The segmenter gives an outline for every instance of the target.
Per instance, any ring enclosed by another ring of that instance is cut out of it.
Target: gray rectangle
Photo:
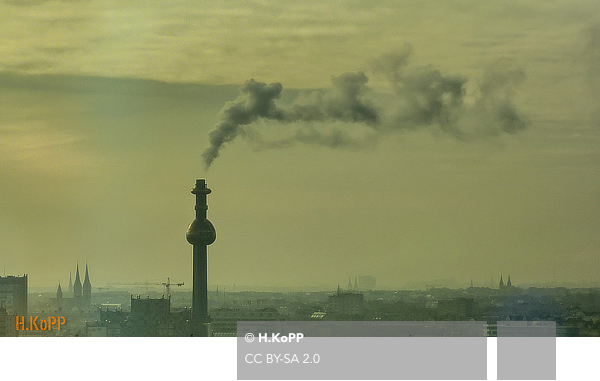
[[[305,337],[487,337],[487,323],[483,321],[313,321],[240,321],[237,325],[238,336],[242,336],[249,332],[255,335],[259,333],[275,333],[286,334],[292,332],[302,332]]]
[[[552,321],[497,321],[497,337],[549,337],[556,338],[556,322]]]
[[[481,380],[487,378],[487,339],[485,335],[485,322],[477,322],[478,330],[460,330],[450,324],[435,324],[440,323],[465,323],[461,322],[383,322],[380,327],[372,322],[239,322],[238,327],[238,346],[238,379],[253,380],[312,380],[359,380],[363,379],[396,380],[410,379],[415,380]],[[344,337],[327,337],[331,334],[352,333]],[[398,333],[403,337],[390,337],[390,330]],[[446,337],[435,337],[438,333],[446,334]],[[433,327],[431,333],[426,330]]]
[[[513,321],[498,321],[497,355],[497,379],[502,380],[556,380],[556,323],[548,321],[541,322]]]

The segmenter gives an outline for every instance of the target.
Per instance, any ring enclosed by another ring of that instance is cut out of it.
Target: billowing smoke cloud
[[[502,133],[516,133],[526,128],[527,124],[523,117],[519,114],[516,107],[513,102],[513,98],[517,87],[525,78],[525,73],[520,69],[512,66],[510,61],[500,60],[486,70],[482,81],[479,86],[480,96],[476,101],[471,111],[474,117],[479,118],[478,122],[480,130],[496,135]]]
[[[347,122],[364,122],[371,125],[376,125],[379,121],[378,111],[367,101],[365,101],[364,96],[368,89],[366,85],[368,81],[367,76],[361,72],[356,73],[345,73],[338,77],[332,78],[333,88],[331,92],[321,93],[315,92],[310,96],[295,103],[290,109],[287,114],[287,121],[320,121],[329,119]]]
[[[420,128],[435,128],[458,139],[467,140],[482,136],[490,136],[502,133],[515,133],[525,128],[527,124],[513,103],[515,89],[525,76],[523,71],[514,67],[508,62],[499,62],[493,65],[484,73],[475,101],[470,104],[465,104],[465,86],[467,79],[463,77],[445,75],[432,67],[406,68],[413,48],[406,44],[400,51],[384,55],[370,63],[374,74],[383,74],[388,80],[394,92],[393,101],[378,105],[368,85],[368,78],[363,72],[347,73],[332,78],[332,89],[301,94],[290,106],[283,108],[275,103],[281,96],[282,86],[279,82],[268,84],[250,80],[243,86],[237,99],[227,103],[219,113],[219,121],[209,133],[210,146],[202,154],[207,170],[225,145],[240,136],[250,142],[255,149],[284,148],[300,143],[330,147],[361,148],[372,145],[381,134]],[[259,130],[250,126],[259,119],[295,124],[291,135],[282,139],[265,139]],[[358,134],[350,125],[359,125],[364,129]],[[335,126],[331,123],[314,123],[326,121],[335,122]]]
[[[282,87],[280,83],[265,84],[251,79],[242,87],[240,96],[235,100],[226,104],[219,114],[217,124],[209,133],[209,146],[202,154],[207,169],[219,154],[225,143],[233,141],[237,136],[242,135],[261,148],[279,148],[286,147],[298,142],[323,145],[331,147],[362,144],[339,129],[327,135],[315,129],[297,130],[293,138],[276,141],[265,142],[257,131],[243,128],[261,118],[284,122],[309,122],[334,120],[351,123],[361,122],[371,126],[379,125],[378,112],[364,97],[367,87],[368,78],[363,72],[347,73],[332,79],[333,89],[325,92],[313,92],[297,100],[291,107],[284,109],[277,106],[274,102],[280,98]]]
[[[384,55],[370,63],[374,72],[386,74],[396,95],[396,101],[391,111],[391,117],[385,127],[392,130],[400,130],[427,127],[435,127],[461,140],[466,140],[483,135],[496,135],[500,133],[516,133],[526,127],[526,122],[518,112],[512,100],[517,86],[524,80],[526,74],[520,69],[515,67],[510,61],[500,60],[488,67],[479,86],[479,93],[473,105],[466,105],[464,101],[466,77],[443,75],[439,70],[429,67],[423,67],[411,70],[406,68],[412,48],[407,44],[399,52]]]

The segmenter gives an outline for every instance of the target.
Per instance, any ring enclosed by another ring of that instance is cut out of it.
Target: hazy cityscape
[[[453,288],[430,285],[421,290],[381,290],[376,288],[376,278],[371,276],[356,276],[348,278],[348,284],[334,290],[288,291],[225,290],[223,286],[208,291],[210,331],[208,337],[236,337],[236,321],[486,321],[488,325],[488,336],[496,336],[495,328],[498,321],[556,321],[558,337],[600,337],[600,288],[534,287],[522,287],[513,284],[510,277],[493,286],[472,286]],[[179,282],[121,282],[98,287],[91,285],[87,267],[83,285],[77,272],[74,281],[52,292],[38,291],[27,295],[24,307],[22,303],[23,294],[9,284],[23,283],[26,277],[0,277],[0,336],[74,336],[109,337],[164,336],[189,336],[194,334],[190,328],[192,291]],[[60,329],[24,329],[15,324],[15,316],[64,316],[66,320]]]
[[[238,337],[237,322],[245,321],[486,321],[488,336],[496,336],[498,321],[556,321],[556,336],[600,336],[600,288],[534,287],[517,287],[509,275],[501,276],[496,288],[492,277],[488,286],[476,287],[471,278],[469,288],[453,288],[426,284],[426,290],[378,290],[376,277],[368,275],[350,276],[346,287],[338,285],[336,290],[272,292],[264,291],[235,291],[235,283],[230,291],[208,290],[208,247],[216,241],[216,229],[208,218],[208,195],[212,193],[205,179],[197,179],[191,192],[195,198],[195,217],[186,230],[186,239],[192,246],[192,292],[172,291],[186,283],[175,281],[116,282],[93,288],[88,264],[80,270],[78,262],[64,290],[60,280],[55,292],[29,293],[28,276],[0,276],[0,336],[153,337],[195,336],[206,337]],[[130,287],[143,287],[145,292],[133,294]],[[150,290],[156,286],[164,286],[163,293]]]
[[[166,0],[144,5],[123,1],[1,1],[0,73],[0,336],[236,336],[235,323],[241,320],[335,321],[458,320],[487,321],[489,336],[494,336],[497,321],[556,320],[558,336],[599,336],[600,309],[600,3],[596,1],[506,2],[458,1],[401,3],[378,0],[366,2],[277,1],[203,2]]]

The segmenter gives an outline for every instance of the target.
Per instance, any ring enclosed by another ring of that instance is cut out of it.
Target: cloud
[[[24,61],[17,63],[13,64],[7,63],[0,63],[0,65],[4,71],[13,72],[18,72],[41,71],[46,70],[52,68],[53,65],[52,62],[44,60],[37,60],[33,61]]]
[[[28,121],[20,125],[6,125],[0,126],[0,158],[3,162],[0,166],[0,171],[5,174],[16,169],[29,173],[62,176],[78,176],[97,164],[98,158],[91,153],[86,151],[84,145],[86,137],[63,131],[59,131],[39,121]]]
[[[50,0],[4,0],[5,3],[8,4],[19,7],[28,7],[41,5],[45,3],[52,1]],[[91,0],[58,0],[62,3],[71,3],[84,2],[93,1]]]

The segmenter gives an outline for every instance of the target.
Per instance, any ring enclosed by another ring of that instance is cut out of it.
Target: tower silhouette
[[[83,298],[84,302],[88,305],[91,305],[91,287],[92,289],[91,283],[89,278],[88,267],[87,263],[86,262],[85,279],[84,277],[83,290]]]
[[[73,295],[74,290],[73,288],[72,275],[70,270],[69,282],[68,289],[68,293],[69,295]]]
[[[209,321],[208,310],[207,283],[207,246],[213,243],[216,238],[216,231],[213,225],[207,218],[207,195],[211,193],[211,189],[206,187],[205,179],[196,179],[195,188],[190,192],[196,196],[196,219],[190,224],[186,233],[186,238],[189,243],[193,245],[193,283],[192,306],[192,316],[193,334],[197,336],[208,336],[208,325]]]
[[[82,284],[80,280],[78,263],[77,265],[76,270],[76,275],[74,285],[74,297],[77,298],[81,298],[83,293],[82,292]]]
[[[62,299],[63,297],[63,292],[61,287],[60,282],[59,283],[56,294],[57,295],[57,299]]]

